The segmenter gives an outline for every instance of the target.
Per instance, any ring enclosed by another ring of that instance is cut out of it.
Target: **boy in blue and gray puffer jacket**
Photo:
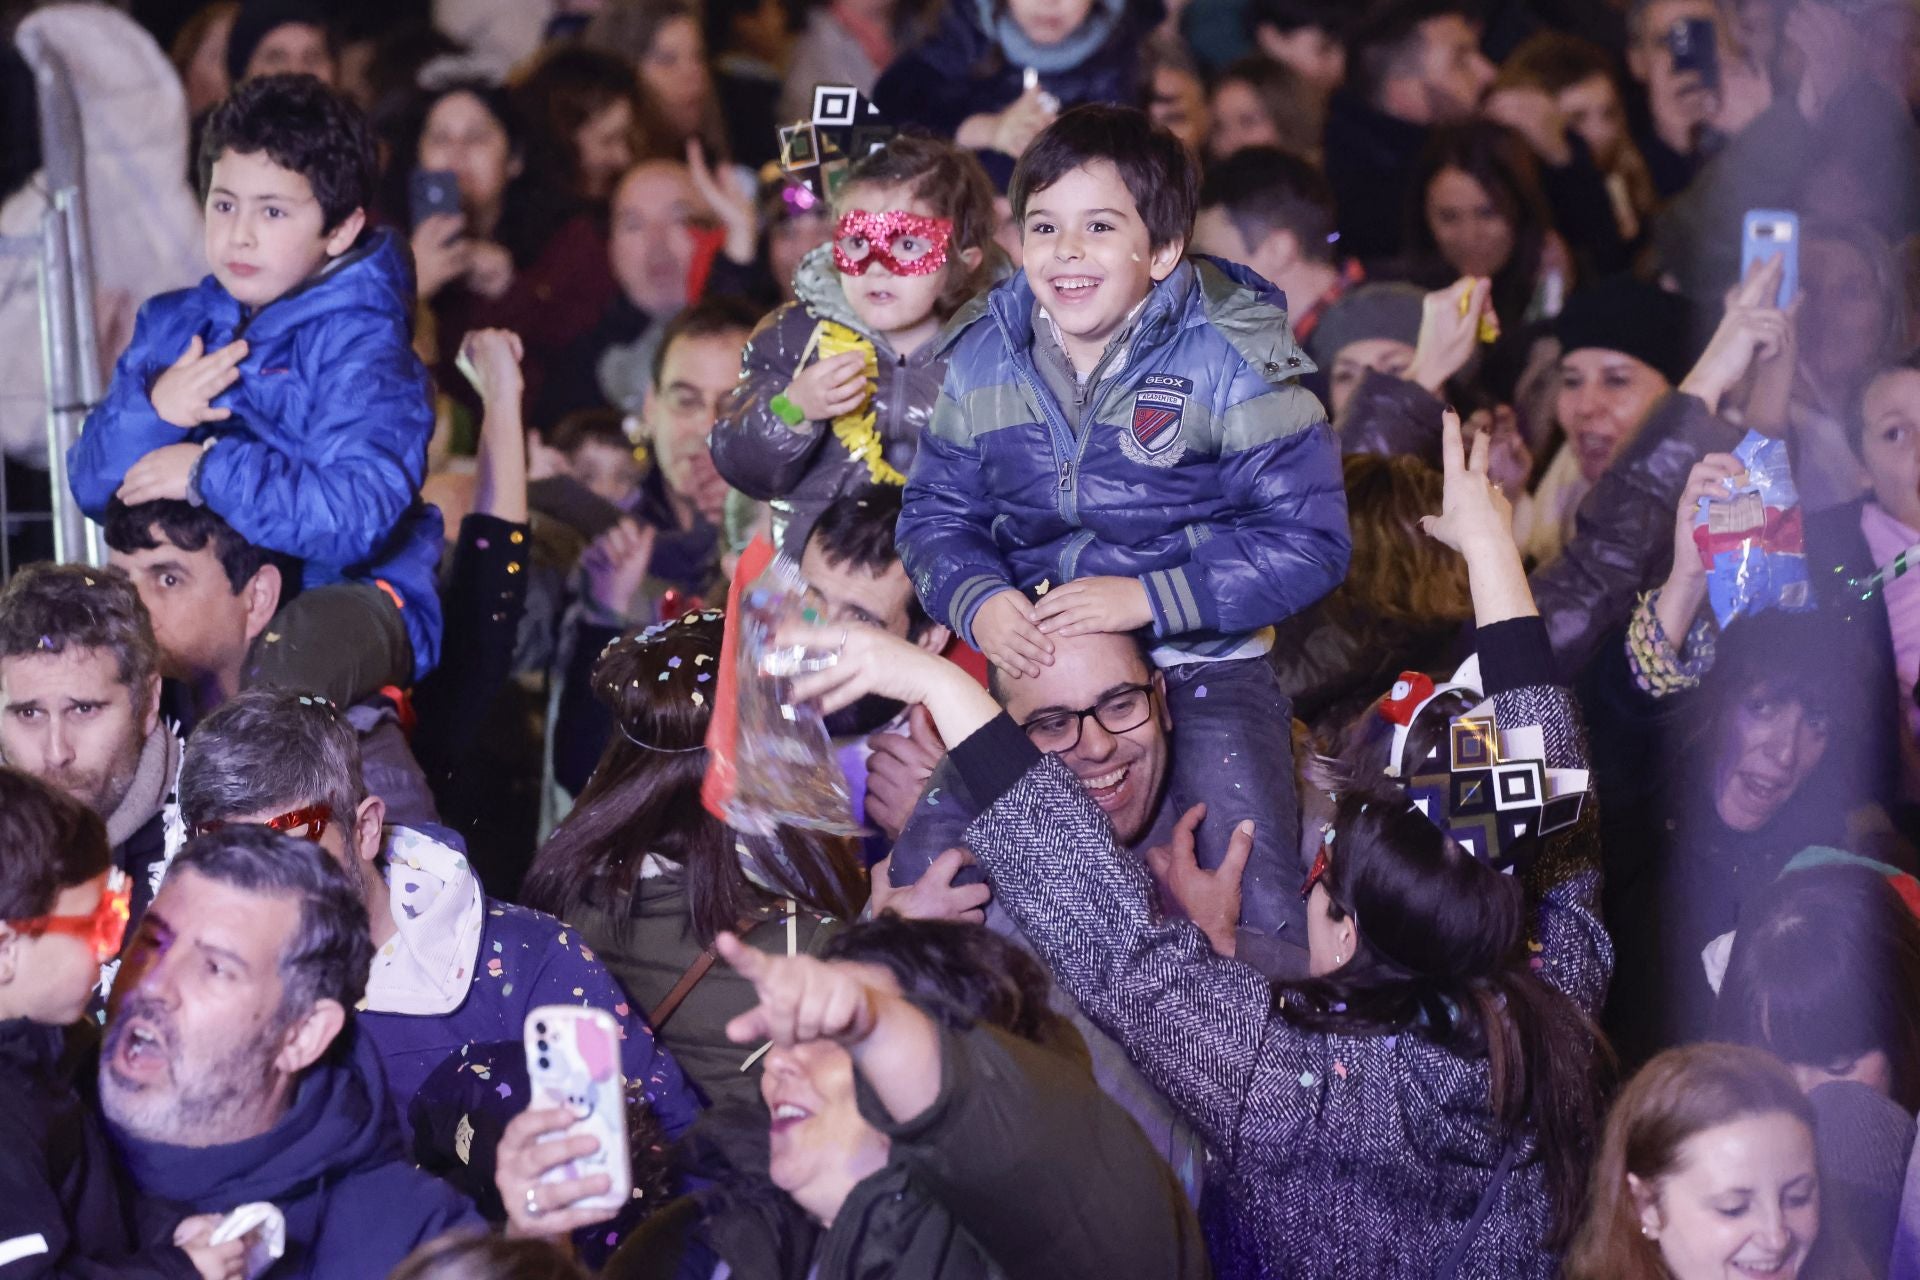
[[[310,76],[273,76],[247,81],[213,112],[205,131],[200,161],[210,276],[194,288],[154,297],[141,309],[133,341],[67,458],[71,490],[85,514],[100,521],[115,496],[130,507],[158,499],[186,500],[218,513],[245,541],[302,562],[303,593],[286,605],[249,661],[248,679],[323,694],[341,706],[424,676],[437,662],[442,624],[435,576],[444,538],[439,511],[419,498],[435,416],[427,371],[411,348],[412,268],[407,246],[389,230],[365,231],[376,157],[371,131],[358,109]]]
[[[1242,925],[1304,948],[1289,708],[1267,661],[1275,624],[1317,602],[1344,578],[1351,549],[1338,449],[1319,403],[1297,380],[1313,368],[1292,337],[1281,293],[1245,267],[1182,255],[1194,216],[1198,176],[1185,147],[1134,109],[1090,106],[1064,113],[1022,156],[1010,193],[1022,236],[1023,273],[974,303],[981,315],[955,339],[944,388],[912,469],[897,537],[903,560],[928,612],[957,631],[1006,673],[1031,676],[1052,659],[1052,636],[1148,631],[1175,733],[1171,791],[1207,800],[1200,863],[1217,867],[1234,827],[1253,821],[1256,846],[1245,877]]]

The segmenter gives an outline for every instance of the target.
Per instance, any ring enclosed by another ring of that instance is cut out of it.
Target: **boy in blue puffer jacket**
[[[1297,380],[1314,368],[1294,341],[1279,291],[1242,266],[1183,256],[1198,197],[1195,163],[1179,141],[1132,108],[1085,106],[1062,115],[1021,158],[1010,193],[1022,236],[1023,272],[975,303],[979,316],[954,342],[945,383],[909,479],[896,541],[924,606],[1010,674],[1034,676],[1052,660],[1052,636],[1148,631],[1168,704],[1155,713],[1174,727],[1172,791],[1207,801],[1201,865],[1217,866],[1235,827],[1253,821],[1256,845],[1243,884],[1243,926],[1305,948],[1288,703],[1267,660],[1275,623],[1313,604],[1344,578],[1351,548],[1338,449],[1319,403]],[[1118,792],[1133,782],[1121,771],[1097,785]]]
[[[214,111],[206,127],[200,159],[210,276],[194,288],[157,296],[142,307],[133,340],[67,459],[72,494],[89,517],[100,521],[115,496],[130,506],[157,499],[184,500],[211,508],[249,542],[303,562],[303,591],[281,610],[249,660],[248,681],[296,687],[348,706],[389,685],[406,686],[433,669],[439,653],[441,618],[435,576],[444,536],[439,511],[419,498],[434,417],[428,373],[411,348],[412,270],[406,246],[390,230],[365,231],[376,165],[371,130],[358,109],[310,76],[270,76],[247,81]]]

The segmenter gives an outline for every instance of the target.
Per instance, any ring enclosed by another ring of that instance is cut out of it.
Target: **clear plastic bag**
[[[853,821],[851,795],[818,709],[792,700],[792,677],[830,664],[838,655],[796,651],[778,646],[774,637],[789,623],[807,620],[806,585],[794,560],[781,554],[741,594],[733,654],[736,700],[733,750],[734,780],[721,817],[738,832],[771,838],[784,826],[850,836],[861,832]]]
[[[1747,469],[1747,477],[1723,499],[1702,500],[1694,519],[1694,540],[1708,575],[1708,595],[1717,623],[1723,628],[1739,617],[1773,608],[1797,610],[1813,607],[1804,551],[1802,515],[1784,441],[1750,432],[1733,453]]]

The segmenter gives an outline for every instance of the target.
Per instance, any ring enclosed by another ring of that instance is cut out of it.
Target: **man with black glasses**
[[[1124,633],[1055,638],[1055,661],[1031,678],[992,671],[993,695],[1040,748],[1062,758],[1112,822],[1117,840],[1150,863],[1170,909],[1181,903],[1224,954],[1233,954],[1274,977],[1305,976],[1305,915],[1296,893],[1242,892],[1243,886],[1298,885],[1299,867],[1259,865],[1258,846],[1238,883],[1226,883],[1236,863],[1219,868],[1194,867],[1191,837],[1196,805],[1169,787],[1176,736],[1162,678],[1135,637]],[[889,870],[894,886],[914,885],[943,851],[964,845],[963,832],[973,817],[950,792],[944,764],[934,775],[895,847]],[[1184,741],[1187,750],[1233,750],[1235,745]],[[1289,850],[1298,846],[1290,834],[1274,845]],[[1202,919],[1207,910],[1227,912],[1225,920]],[[1291,775],[1273,777],[1273,786],[1292,786]]]

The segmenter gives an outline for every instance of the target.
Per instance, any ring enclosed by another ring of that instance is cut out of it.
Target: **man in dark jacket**
[[[316,845],[260,826],[234,826],[196,840],[183,851],[131,944],[112,1003],[99,1074],[100,1098],[113,1137],[142,1199],[143,1227],[159,1235],[190,1214],[230,1213],[239,1206],[269,1202],[285,1220],[285,1272],[318,1280],[358,1280],[384,1274],[421,1243],[480,1220],[468,1200],[404,1162],[373,1046],[354,1034],[352,1011],[361,1001],[374,952],[366,912],[353,881]]]
[[[1349,88],[1332,98],[1326,134],[1326,168],[1339,208],[1343,252],[1367,262],[1394,258],[1403,250],[1406,210],[1411,207],[1414,173],[1432,127],[1472,120],[1495,76],[1495,68],[1479,50],[1479,32],[1463,0],[1392,0],[1376,10],[1349,40]]]
[[[181,773],[181,815],[193,831],[233,824],[276,824],[283,815],[307,815],[319,824],[312,839],[352,876],[370,918],[377,950],[357,1019],[359,1034],[376,1049],[399,1115],[445,1107],[442,1099],[425,1096],[427,1082],[447,1058],[504,1042],[518,1055],[526,1015],[539,1005],[568,1004],[604,1008],[620,1023],[622,1075],[641,1090],[669,1138],[676,1138],[691,1124],[699,1105],[674,1058],[656,1046],[651,1030],[614,979],[564,923],[540,912],[487,897],[464,856],[421,832],[386,823],[383,801],[366,791],[356,731],[336,710],[293,692],[263,689],[242,693],[201,724],[189,742]],[[424,1152],[414,1153],[438,1168],[478,1162],[482,1153]],[[413,1125],[403,1122],[401,1136],[411,1139]]]
[[[129,876],[131,921],[137,925],[182,841],[174,800],[181,749],[179,735],[161,718],[159,658],[152,627],[136,589],[122,572],[36,563],[21,570],[0,593],[0,761],[38,778],[89,807],[105,821],[115,866]],[[117,956],[102,965],[95,1009],[101,1012],[117,966]]]

